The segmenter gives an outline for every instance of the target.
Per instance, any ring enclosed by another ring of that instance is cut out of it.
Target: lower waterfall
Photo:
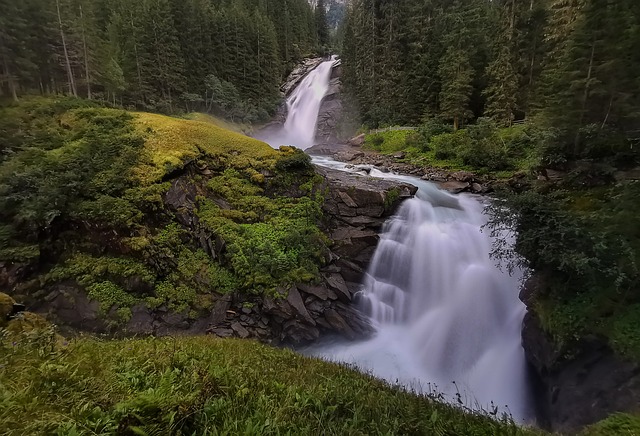
[[[483,211],[485,205],[477,197],[462,195],[454,196],[439,190],[432,184],[415,178],[393,175],[372,169],[370,175],[399,179],[419,187],[416,197],[405,201],[397,213],[385,223],[377,248],[362,285],[357,303],[363,312],[370,316],[377,332],[373,339],[357,343],[328,343],[307,350],[310,354],[352,364],[379,377],[421,392],[440,392],[447,400],[461,403],[471,408],[482,408],[511,414],[517,422],[530,422],[534,415],[531,405],[525,357],[521,342],[521,328],[526,306],[517,298],[521,275],[503,272],[490,257],[492,238],[482,228],[487,221]],[[333,161],[316,159],[316,163],[342,169],[345,165]]]

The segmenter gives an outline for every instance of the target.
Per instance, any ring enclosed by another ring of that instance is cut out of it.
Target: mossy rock
[[[0,327],[4,327],[7,323],[8,317],[12,312],[15,301],[8,295],[4,293],[0,293]]]
[[[50,327],[50,325],[46,319],[41,316],[31,312],[22,312],[7,323],[6,330],[13,335],[18,335],[22,333],[26,333],[38,330],[44,330]]]

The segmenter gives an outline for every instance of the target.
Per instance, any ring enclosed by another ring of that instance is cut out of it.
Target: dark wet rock
[[[603,419],[615,412],[634,412],[640,402],[640,365],[616,355],[601,337],[585,337],[577,344],[573,345],[570,353],[559,345],[544,330],[537,314],[530,307],[524,319],[522,334],[522,342],[527,359],[534,371],[541,386],[538,402],[540,411],[540,424],[554,432],[565,433],[575,433],[583,427]],[[544,290],[545,282],[543,278],[534,275],[525,285],[519,297],[527,304],[533,304],[536,293]]]
[[[327,322],[331,327],[344,336],[352,340],[356,339],[356,335],[352,328],[348,325],[344,318],[340,315],[333,309],[329,309],[325,311],[325,318]]]
[[[295,311],[296,318],[300,319],[311,325],[315,325],[315,322],[308,312],[298,290],[295,286],[290,288],[288,292],[287,301]]]
[[[137,304],[131,308],[131,317],[125,328],[128,333],[139,335],[150,335],[154,333],[154,329],[153,325],[154,321],[154,317],[151,310],[142,304]]]
[[[238,322],[234,322],[236,323],[231,324],[231,328],[238,336],[239,337],[244,339],[249,337],[250,335],[249,331],[240,323]]]

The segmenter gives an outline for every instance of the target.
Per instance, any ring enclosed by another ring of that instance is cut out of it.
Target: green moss
[[[104,314],[108,313],[113,306],[117,306],[119,308],[129,308],[136,303],[136,298],[128,293],[119,286],[109,281],[104,281],[91,284],[87,287],[87,291],[89,298],[99,301],[101,312]]]
[[[0,341],[0,346],[12,351],[0,354],[0,396],[2,403],[0,418],[7,436],[30,434],[76,434],[80,435],[126,433],[152,434],[281,434],[316,435],[321,427],[323,434],[393,434],[512,435],[543,434],[538,431],[518,427],[508,419],[494,419],[479,413],[470,413],[437,401],[437,396],[423,396],[395,387],[346,367],[299,355],[289,350],[272,348],[250,341],[216,339],[211,337],[107,341],[80,338],[65,346],[55,346],[48,337],[46,342],[22,341],[15,347]]]

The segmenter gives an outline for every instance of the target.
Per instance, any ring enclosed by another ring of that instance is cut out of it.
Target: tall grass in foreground
[[[220,339],[207,337],[119,340],[78,339],[69,343],[56,341],[55,337],[33,333],[18,342],[5,338],[0,344],[0,433],[8,435],[43,434],[148,434],[212,435],[223,434],[338,434],[342,435],[397,434],[470,435],[507,435],[536,434],[533,430],[519,428],[508,419],[495,420],[477,413],[466,413],[456,408],[395,387],[346,367],[299,355],[292,351],[273,348],[249,341]]]

